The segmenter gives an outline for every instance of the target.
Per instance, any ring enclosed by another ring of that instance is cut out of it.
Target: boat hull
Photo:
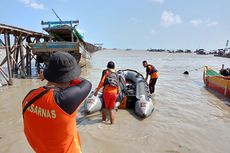
[[[226,96],[230,97],[230,77],[225,77],[221,75],[208,75],[208,70],[212,70],[208,67],[205,67],[204,70],[204,77],[203,75],[204,82],[206,86],[211,88]]]
[[[99,111],[102,109],[102,94],[101,92],[97,94],[99,95],[95,96],[94,97],[94,92],[91,92],[90,96],[84,101],[84,107],[85,111],[87,114],[91,114]]]
[[[58,42],[52,42],[34,43],[35,44],[31,43],[30,45],[32,49],[33,54],[36,55],[39,63],[45,63],[45,65],[48,65],[49,58],[52,53],[54,52],[61,51],[68,52],[73,56],[74,56],[78,64],[82,67],[86,65],[87,61],[87,59],[90,59],[90,55],[84,48],[80,43],[74,42],[65,42],[60,41]]]

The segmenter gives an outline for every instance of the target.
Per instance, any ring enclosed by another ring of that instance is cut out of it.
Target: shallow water
[[[134,69],[145,75],[145,70],[142,65],[142,61],[146,60],[157,67],[160,75],[156,86],[156,92],[153,98],[156,108],[154,112],[150,117],[143,120],[137,117],[132,110],[119,110],[116,114],[116,123],[111,126],[106,123],[101,123],[101,114],[97,113],[87,116],[80,112],[77,118],[77,126],[81,136],[82,148],[84,153],[154,153],[224,153],[230,152],[229,144],[230,142],[230,108],[228,105],[230,99],[223,96],[215,91],[205,88],[202,79],[203,66],[207,65],[219,70],[223,63],[226,67],[230,67],[230,60],[226,58],[215,57],[211,55],[180,54],[156,53],[141,51],[103,50],[94,54],[86,69],[82,69],[82,76],[92,81],[94,89],[96,88],[100,78],[102,70],[105,68],[108,61],[113,60],[116,64],[117,69]],[[0,148],[0,152],[32,152],[25,139],[23,132],[21,112],[21,102],[26,93],[33,88],[45,83],[34,79],[26,79],[24,80],[15,80],[15,84],[10,87],[0,88]],[[186,70],[191,73],[187,76],[181,74]]]

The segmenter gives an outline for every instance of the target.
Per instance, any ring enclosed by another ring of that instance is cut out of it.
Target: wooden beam
[[[5,57],[2,61],[0,65],[1,66],[6,63],[4,62],[7,62],[7,57]],[[12,52],[10,52],[10,57],[13,57],[11,56]]]
[[[23,40],[20,39],[19,43],[20,45],[20,51],[19,49],[20,53],[20,57],[21,67],[21,71],[25,74],[26,74],[25,71],[25,63],[24,58],[25,57],[24,54],[23,48],[24,50],[23,45]]]
[[[40,41],[40,37],[35,37],[35,43],[39,43]]]
[[[7,57],[5,57],[2,61],[0,65],[1,67],[4,63],[5,65],[6,60],[7,62]],[[14,47],[16,46],[12,47],[14,48],[11,48],[10,51],[10,57],[12,57],[11,54],[12,54],[15,49]],[[4,46],[6,50],[6,48],[8,46]],[[13,49],[13,51],[11,50],[12,49]]]
[[[2,61],[0,65],[1,66],[3,66],[7,60],[6,56]]]
[[[13,67],[12,68],[14,73],[16,73],[16,65],[17,67],[16,63],[17,63],[15,59],[16,59],[16,51],[18,47],[17,41],[18,43],[18,39],[17,35],[14,35],[14,46],[13,44],[14,48],[15,49],[12,48],[11,52],[13,52]]]
[[[29,55],[30,50],[26,44],[26,69],[27,75],[29,75],[30,77],[31,73],[31,64],[30,53]],[[31,41],[30,37],[27,37],[26,39],[26,43],[30,43]]]
[[[9,82],[9,79],[4,71],[0,65],[0,72],[5,80],[8,82]]]
[[[11,59],[14,63],[15,64],[16,64],[16,60],[15,59],[12,55],[11,53],[10,57]],[[13,68],[13,67],[12,66],[12,68]]]
[[[4,29],[0,31],[0,33],[4,34],[7,30],[9,34],[13,34],[22,33],[24,35],[37,36],[44,37],[48,37],[48,35],[41,33],[29,30],[28,30],[21,28],[17,27],[4,24],[0,24],[0,29]]]
[[[9,55],[9,60],[11,68],[12,73],[11,71],[12,78],[13,76],[13,72],[12,74],[13,70],[12,67],[13,69],[13,64],[11,56],[12,52],[11,51],[12,48],[11,47],[10,35],[11,34],[7,33],[8,37],[7,36],[8,41],[8,45],[7,45],[9,52],[8,51]]]
[[[4,45],[5,47],[5,44],[1,39],[0,37],[0,43]]]
[[[13,81],[12,80],[12,73],[11,62],[9,54],[10,56],[10,44],[9,40],[10,42],[9,35],[10,34],[6,33],[4,35],[6,46],[6,55],[8,70],[8,74],[9,80],[8,81],[8,85],[12,85]]]
[[[16,61],[15,66],[15,70],[13,71],[17,72],[19,68],[18,63],[19,55],[21,46],[20,48],[21,43],[20,45],[20,43],[22,39],[22,34],[20,33],[17,39],[17,44],[16,53],[15,57],[16,55],[15,59]]]
[[[4,74],[5,75],[7,76],[7,74],[0,65],[0,68]]]

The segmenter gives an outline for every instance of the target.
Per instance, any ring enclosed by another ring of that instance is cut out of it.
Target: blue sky
[[[154,48],[177,49],[191,49],[193,50],[199,48],[211,49],[224,48],[227,39],[230,39],[230,14],[229,12],[230,0],[143,0],[1,0],[0,9],[0,23],[13,25],[37,31],[42,32],[41,20],[48,21],[57,20],[51,9],[53,8],[63,20],[72,20],[79,19],[80,23],[78,27],[81,32],[84,33],[85,40],[92,43],[103,43],[104,47],[113,48],[126,48],[141,49]]]

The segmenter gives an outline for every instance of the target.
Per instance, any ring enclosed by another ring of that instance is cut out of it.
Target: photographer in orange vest
[[[79,66],[76,61],[74,57],[68,53],[64,52],[57,52],[52,54],[49,60],[48,68],[45,69],[44,72],[40,73],[40,79],[48,81],[47,85],[30,91],[24,99],[22,105],[23,110],[24,126],[24,132],[29,143],[33,149],[37,153],[81,153],[80,138],[77,130],[76,123],[76,118],[77,112],[82,102],[86,98],[90,91],[92,86],[90,82],[84,79],[79,78],[81,71]]]

